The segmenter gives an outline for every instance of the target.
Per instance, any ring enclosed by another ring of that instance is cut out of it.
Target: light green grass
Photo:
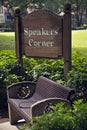
[[[14,49],[15,47],[15,39],[14,34],[15,36],[14,32],[0,32],[0,50],[3,50],[8,49],[6,50],[10,49]]]
[[[76,50],[84,54],[87,54],[87,30],[74,30],[76,31],[72,31],[72,47],[73,51]]]
[[[87,54],[87,30],[74,30],[76,31],[72,31],[72,49],[73,51],[76,50],[82,53],[83,54]],[[15,49],[15,37],[13,36],[15,36],[14,32],[0,32],[0,50],[5,49]]]
[[[14,32],[0,32],[0,36],[14,36]]]

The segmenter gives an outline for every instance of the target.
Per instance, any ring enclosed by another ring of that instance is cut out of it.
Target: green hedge
[[[72,69],[69,73],[68,75],[68,79],[66,83],[65,84],[65,85],[70,87],[74,89],[78,95],[76,96],[79,96],[83,98],[87,101],[87,56],[85,55],[83,55],[77,52],[76,51],[73,55],[72,60],[73,58],[72,63]]]
[[[66,81],[64,81],[64,75],[63,73],[64,63],[62,59],[57,60],[45,59],[38,59],[28,58],[24,56],[23,59],[23,65],[25,66],[21,67],[18,63],[17,65],[17,60],[15,55],[15,51],[11,50],[2,50],[4,51],[0,51],[0,106],[3,106],[6,101],[6,98],[4,99],[3,95],[6,95],[7,91],[7,86],[11,84],[16,82],[21,81],[27,80],[36,81],[40,75],[42,75],[57,82],[66,86],[68,86],[74,89],[75,91],[80,93],[80,95],[85,96],[86,101],[87,99],[87,95],[86,97],[87,89],[87,57],[86,55],[82,55],[76,52],[73,54],[72,61],[72,69],[69,74],[68,76],[68,80]]]
[[[23,126],[21,130],[87,130],[87,103],[85,103],[81,100],[78,100],[74,102],[73,106],[68,106],[64,107],[64,103],[60,103],[55,106],[50,107],[53,108],[54,111],[46,114],[46,113],[41,116],[34,117],[31,121]]]

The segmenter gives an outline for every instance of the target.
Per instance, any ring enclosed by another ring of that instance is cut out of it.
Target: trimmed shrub
[[[28,80],[33,81],[37,81],[38,77],[41,75],[45,76],[46,77],[59,83],[72,88],[78,93],[77,97],[84,98],[86,102],[87,100],[87,56],[83,55],[83,56],[77,52],[73,54],[72,61],[72,69],[69,73],[67,81],[64,80],[64,75],[63,71],[64,67],[64,63],[62,59],[57,60],[45,59],[38,59],[28,58],[24,56],[23,59],[23,68],[21,65],[17,64],[17,60],[15,55],[15,51],[11,50],[2,50],[4,51],[0,51],[0,106],[4,105],[4,104],[6,101],[6,97],[5,99],[5,101],[4,102],[2,99],[4,94],[6,95],[7,86],[13,83],[20,81]],[[6,96],[4,96],[5,98]]]
[[[66,83],[65,82],[65,86],[68,86],[72,88],[76,91],[78,98],[84,98],[85,101],[87,101],[87,56],[83,55],[83,56],[79,53],[75,53],[73,56],[73,64],[72,69],[69,73],[68,75],[68,79]]]
[[[87,103],[85,103],[81,100],[78,100],[74,102],[73,107],[73,108],[70,106],[68,106],[64,107],[64,103],[60,103],[53,107],[52,107],[54,111],[47,114],[43,114],[42,116],[35,117],[28,123],[23,126],[21,130],[30,130],[28,129],[33,130],[87,130]]]

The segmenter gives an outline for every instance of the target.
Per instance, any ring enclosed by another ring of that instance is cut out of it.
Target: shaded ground
[[[5,108],[1,109],[0,110],[0,123],[5,122],[9,120],[8,115],[8,110]]]

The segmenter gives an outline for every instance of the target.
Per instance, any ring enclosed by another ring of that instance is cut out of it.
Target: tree
[[[72,0],[72,11],[73,11],[74,18],[76,19],[77,22],[77,27],[79,27],[82,26],[84,24],[84,19],[87,19],[86,17],[87,17],[86,12],[87,11],[87,4],[86,4],[86,0],[77,0],[76,2],[75,0]],[[83,19],[83,18],[85,18]],[[85,14],[85,15],[84,14]]]
[[[21,10],[25,10],[27,7],[28,3],[32,3],[35,4],[35,3],[39,5],[40,8],[42,8],[44,4],[44,7],[52,10],[58,13],[62,11],[63,11],[63,7],[65,3],[70,2],[72,5],[73,16],[76,21],[77,26],[76,24],[76,26],[80,27],[83,23],[85,22],[83,21],[87,21],[87,4],[86,0],[23,0],[25,1],[17,0],[8,0],[9,4],[11,7],[20,6]],[[85,17],[84,19],[86,20],[82,21],[84,20],[81,18]],[[2,0],[3,3],[4,0]]]

